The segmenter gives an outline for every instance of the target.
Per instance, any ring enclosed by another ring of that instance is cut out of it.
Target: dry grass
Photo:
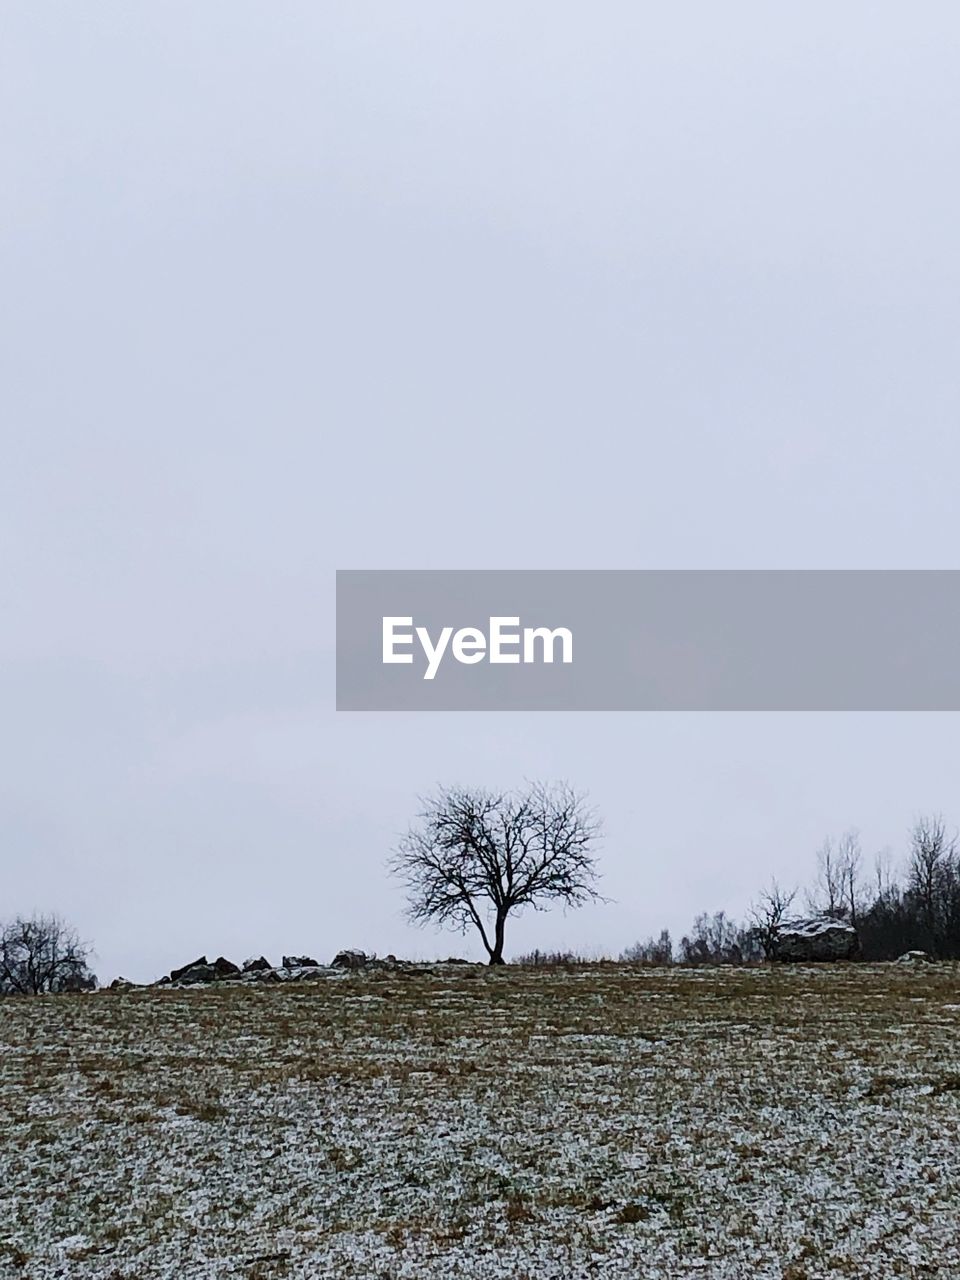
[[[0,1275],[35,1280],[123,1280],[304,1277],[518,1278],[659,1277],[771,1278],[960,1276],[960,975],[954,966],[662,971],[587,965],[568,970],[442,968],[426,974],[356,974],[293,986],[115,993],[0,1002]]]

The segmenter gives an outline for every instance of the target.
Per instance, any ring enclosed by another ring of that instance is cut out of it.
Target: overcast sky
[[[95,942],[99,975],[148,979],[199,954],[307,951],[326,961],[343,945],[424,956],[480,953],[471,941],[409,929],[382,863],[423,791],[442,781],[499,785],[559,776],[587,789],[608,823],[601,859],[610,906],[521,919],[508,937],[508,953],[542,945],[618,949],[665,924],[680,932],[704,908],[741,912],[764,879],[803,876],[823,835],[859,826],[866,851],[903,848],[913,815],[932,807],[959,821],[957,715],[338,715],[333,709],[333,572],[339,568],[957,568],[960,377],[960,10],[952,3],[663,4],[266,2],[39,4],[18,0],[0,18],[0,602],[0,912],[59,909]]]

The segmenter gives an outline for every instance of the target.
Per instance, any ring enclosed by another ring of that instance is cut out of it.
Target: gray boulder
[[[312,968],[319,967],[316,960],[307,956],[284,956],[282,959],[282,968],[286,969],[305,968]]]
[[[332,962],[332,966],[336,968],[357,969],[363,969],[368,963],[368,957],[363,951],[357,950],[344,950],[336,954]]]
[[[855,927],[847,922],[821,917],[816,918],[785,922],[779,926],[773,944],[772,959],[783,962],[826,962],[855,959],[861,947]]]
[[[196,960],[178,969],[172,970],[169,976],[170,982],[175,983],[181,980],[186,973],[190,970],[202,967],[206,967],[208,963],[205,954]]]
[[[204,955],[188,965],[172,970],[168,978],[159,980],[161,983],[175,985],[206,983],[221,980],[236,979],[242,974],[239,967],[221,955],[211,964]]]
[[[273,967],[265,957],[261,956],[258,958],[252,958],[247,960],[243,965],[243,972],[248,973],[272,970]]]
[[[215,969],[209,964],[197,964],[181,972],[176,980],[177,984],[186,985],[208,983],[213,982],[217,976]]]
[[[912,965],[930,963],[932,962],[930,955],[926,951],[920,950],[910,950],[898,957],[897,964]]]

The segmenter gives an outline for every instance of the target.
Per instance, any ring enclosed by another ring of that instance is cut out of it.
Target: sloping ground
[[[204,1280],[208,1277],[452,1279],[669,1278],[960,1277],[960,975],[953,965],[666,971],[590,968],[572,972],[441,970],[426,974],[375,973],[287,986],[129,992],[0,1002],[0,1274],[36,1280]]]

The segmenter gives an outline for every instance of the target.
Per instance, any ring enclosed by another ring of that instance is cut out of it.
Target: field
[[[291,985],[117,992],[0,1001],[0,1275],[38,1280],[163,1280],[359,1278],[565,1280],[593,1277],[812,1280],[816,1277],[960,1277],[960,971],[954,966],[647,970],[593,965],[568,971],[443,966],[415,973],[352,973]]]

